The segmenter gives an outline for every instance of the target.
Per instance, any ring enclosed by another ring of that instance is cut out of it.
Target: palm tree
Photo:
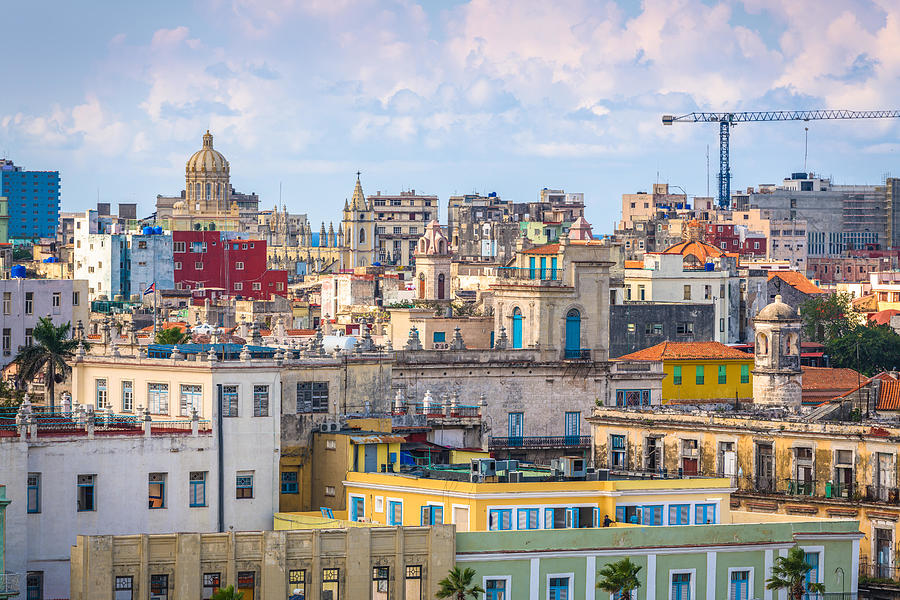
[[[48,387],[50,409],[52,413],[55,406],[55,383],[64,381],[71,373],[72,368],[68,362],[74,357],[74,353],[79,344],[79,340],[69,338],[69,332],[72,325],[68,322],[55,327],[50,317],[41,317],[37,326],[33,331],[33,340],[32,344],[21,349],[14,360],[18,367],[17,380],[20,384],[32,381],[39,372],[46,368],[46,381]]]
[[[454,566],[449,572],[447,577],[439,582],[439,590],[436,596],[441,599],[464,600],[470,597],[477,599],[479,595],[485,593],[482,587],[472,582],[475,575],[475,570],[471,568],[466,568],[462,570],[458,567]]]
[[[155,343],[166,345],[173,345],[189,343],[191,340],[191,336],[187,329],[182,330],[182,329],[176,326],[157,331],[155,338]]]
[[[631,600],[631,592],[641,586],[636,574],[643,568],[635,564],[627,557],[614,563],[607,564],[598,573],[600,579],[597,584],[597,588],[609,593],[612,595],[618,593],[620,600]]]
[[[772,570],[772,575],[766,582],[766,590],[789,590],[789,600],[802,600],[804,594],[825,593],[825,587],[823,583],[811,582],[807,583],[806,578],[808,573],[813,569],[806,561],[805,552],[800,548],[796,546],[790,549],[786,557],[776,557]]]
[[[243,600],[243,592],[237,592],[232,585],[230,585],[224,588],[220,588],[215,591],[212,596],[212,600]]]

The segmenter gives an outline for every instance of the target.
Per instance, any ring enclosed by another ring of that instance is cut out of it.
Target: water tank
[[[21,265],[13,265],[11,269],[10,276],[12,278],[26,278],[26,270],[25,266]]]
[[[152,232],[155,235],[159,235],[163,233],[163,230],[161,226],[157,226],[153,227]]]
[[[142,229],[142,234],[145,235],[151,235],[152,233],[153,228],[149,226],[144,226]]]
[[[711,272],[715,270],[715,266],[714,263],[708,262],[704,264],[704,270],[708,272]]]

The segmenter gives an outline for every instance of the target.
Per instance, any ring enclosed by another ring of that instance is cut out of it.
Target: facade
[[[73,327],[79,322],[87,323],[89,318],[88,286],[86,281],[66,279],[39,279],[14,278],[0,280],[0,361],[0,365],[4,366],[10,363],[22,346],[30,345],[33,341],[32,334],[40,319],[49,315],[55,324],[71,323]]]
[[[73,260],[74,278],[86,280],[88,284],[88,293],[91,300],[102,299],[113,300],[120,296],[124,300],[142,300],[144,291],[154,282],[159,290],[170,290],[175,288],[172,260],[173,239],[171,234],[148,227],[141,232],[125,230],[123,225],[111,222],[90,209],[84,216],[75,218]]]
[[[58,171],[27,171],[10,160],[0,158],[0,196],[7,198],[8,210],[8,238],[30,240],[41,238],[55,238],[59,215],[60,193],[60,177]]]
[[[136,600],[149,597],[166,599],[210,598],[214,590],[231,585],[247,600],[281,600],[292,597],[339,600],[404,598],[408,600],[427,600],[435,597],[439,583],[454,564],[455,535],[452,526],[388,528],[310,529],[299,531],[258,531],[215,533],[177,533],[161,535],[99,536],[80,535],[72,549],[72,573],[71,600]]]
[[[635,361],[661,361],[666,375],[662,383],[662,403],[726,403],[747,402],[755,399],[751,373],[754,361],[751,355],[717,342],[666,342],[622,356],[620,360]],[[623,398],[621,402],[617,399],[617,405],[624,406],[630,404]]]
[[[391,317],[387,327],[393,348],[401,348],[408,342],[410,330],[415,327],[421,346],[427,350],[449,350],[456,338],[457,330],[466,349],[491,349],[495,340],[494,319],[489,316],[455,317],[436,316],[434,309],[406,308],[388,309]]]
[[[764,589],[775,559],[797,545],[804,550],[808,563],[816,565],[811,576],[825,585],[826,593],[822,598],[856,598],[859,539],[856,521],[834,521],[822,523],[776,523],[654,528],[650,527],[611,528],[582,531],[457,533],[457,565],[476,570],[475,580],[487,591],[486,599],[528,598],[551,599],[606,600],[611,595],[596,588],[601,568],[626,556],[641,568],[637,574],[640,586],[632,597],[639,600],[657,599],[738,600],[782,598],[782,593]]]
[[[750,232],[743,226],[731,224],[707,223],[705,227],[703,241],[724,251],[750,257],[767,257],[767,238],[763,235]]]
[[[174,231],[173,236],[174,278],[176,290],[191,290],[195,303],[207,298],[214,299],[221,296],[265,300],[271,299],[273,295],[287,296],[287,272],[282,270],[268,270],[266,241],[257,239],[243,239],[218,231]]]
[[[381,191],[367,198],[369,210],[373,211],[377,237],[376,260],[383,264],[400,265],[411,268],[415,263],[414,253],[417,241],[425,232],[428,222],[439,220],[439,201],[436,195],[417,194],[414,189],[395,195],[382,195]]]
[[[632,301],[610,306],[610,331],[615,333],[610,340],[610,358],[616,358],[669,340],[683,342],[700,342],[713,341],[715,337],[715,310],[713,305],[697,303],[653,302]]]
[[[765,307],[754,319],[754,323],[756,334],[753,376],[753,399],[754,403],[788,407],[795,411],[799,409],[802,401],[802,374],[800,362],[800,345],[801,323],[800,317],[796,309],[783,302],[781,296],[776,295],[774,302]]]

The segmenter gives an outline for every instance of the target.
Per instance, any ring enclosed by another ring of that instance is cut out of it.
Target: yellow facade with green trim
[[[722,401],[720,402],[751,401],[753,394],[752,377],[753,355],[748,354],[746,360],[726,359],[681,360],[663,359],[663,368],[666,375],[662,382],[662,403],[673,402]]]

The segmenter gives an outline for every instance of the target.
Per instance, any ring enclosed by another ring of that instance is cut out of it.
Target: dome
[[[222,154],[213,148],[213,138],[208,129],[203,138],[203,145],[201,149],[193,154],[188,160],[186,164],[186,171],[188,174],[195,173],[229,173],[229,163]]]
[[[782,295],[776,295],[774,301],[762,309],[757,315],[755,320],[772,321],[795,321],[799,320],[799,315],[795,309],[782,301]]]

